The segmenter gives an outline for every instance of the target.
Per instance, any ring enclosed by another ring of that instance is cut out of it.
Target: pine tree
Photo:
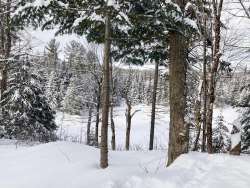
[[[216,126],[213,130],[213,152],[220,153],[224,153],[229,151],[230,149],[230,143],[231,145],[230,138],[230,133],[228,128],[225,124],[223,115],[221,114],[217,117],[216,122]]]
[[[250,84],[247,84],[241,88],[240,93],[241,91],[240,96],[237,102],[237,106],[240,107],[241,116],[240,117],[240,121],[242,132],[242,150],[246,150],[249,149],[250,145]]]
[[[46,50],[45,54],[46,58],[46,65],[48,68],[49,73],[51,70],[56,71],[59,66],[59,51],[60,43],[57,42],[56,39],[52,39],[52,41],[51,39],[45,48]]]
[[[5,121],[4,125],[5,131],[5,137],[13,139],[24,140],[30,140],[46,142],[57,139],[53,131],[57,128],[54,119],[54,113],[51,109],[49,105],[42,89],[41,88],[39,75],[33,70],[31,69],[31,65],[29,59],[21,59],[11,63],[12,67],[9,77],[8,82],[8,89],[4,92],[3,97],[1,104],[4,110],[5,114]]]
[[[56,39],[52,39],[47,45],[45,48],[45,52],[44,63],[45,64],[47,73],[46,72],[47,82],[45,88],[45,93],[51,106],[53,110],[59,109],[60,108],[60,104],[62,100],[63,96],[64,93],[60,92],[62,91],[61,87],[63,87],[63,82],[65,74],[63,74],[63,72],[61,68],[59,57],[59,51],[60,43],[57,42]]]
[[[62,102],[62,105],[63,111],[71,114],[75,114],[80,115],[82,112],[84,108],[84,105],[86,101],[84,99],[84,93],[82,92],[80,87],[82,83],[81,80],[82,79],[75,76],[71,79],[70,84],[68,88],[65,96]]]

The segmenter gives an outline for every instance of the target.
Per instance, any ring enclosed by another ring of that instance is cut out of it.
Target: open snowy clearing
[[[132,107],[132,112],[139,110],[132,119],[131,134],[131,150],[147,150],[149,143],[144,139],[149,140],[151,111],[151,107],[146,105],[141,104]],[[84,116],[78,116],[74,115],[64,114],[60,112],[56,117],[56,122],[59,128],[58,130],[58,134],[61,140],[68,141],[72,141],[80,143],[86,143],[87,121],[87,114]],[[164,106],[157,106],[156,115],[154,146],[155,149],[167,149],[168,145],[169,127],[169,108]],[[120,107],[114,107],[114,118],[116,133],[116,144],[118,150],[124,150],[125,146],[126,120],[125,114],[126,110],[125,105]],[[222,114],[224,117],[224,121],[227,126],[231,130],[233,122],[237,119],[239,115],[235,109],[231,107],[225,107],[223,108],[215,108],[214,113],[214,123],[218,116]],[[94,132],[95,122],[95,117],[93,117],[92,122],[92,129]],[[111,131],[109,127],[109,140],[111,140]],[[99,128],[102,124],[100,122]],[[102,130],[100,128],[99,132]]]
[[[99,153],[98,149],[78,144],[67,142],[58,142],[28,147],[10,147],[1,142],[0,151],[0,165],[2,170],[0,172],[0,187],[3,188],[67,188],[86,188],[90,187],[95,188],[192,188],[206,188],[210,187],[217,188],[223,187],[232,188],[248,188],[250,184],[250,157],[246,156],[235,157],[225,154],[215,155],[210,155],[198,153],[192,153],[180,156],[171,167],[165,169],[166,151],[155,151],[151,152],[133,151],[128,152],[122,151],[110,152],[110,165],[108,169],[103,170],[98,167]]]
[[[151,152],[146,151],[149,143],[145,142],[145,137],[149,137],[150,117],[150,107],[145,105],[139,105],[132,108],[135,110],[139,109],[132,121],[131,140],[131,149],[135,151],[109,151],[110,166],[106,170],[99,169],[99,149],[72,142],[71,141],[85,143],[86,127],[86,119],[79,116],[72,116],[65,113],[63,120],[60,112],[57,116],[57,123],[59,127],[58,134],[62,134],[66,142],[59,142],[30,146],[21,146],[14,141],[4,140],[0,140],[0,165],[2,170],[0,172],[0,188],[89,188],[185,188],[204,188],[208,187],[219,188],[223,187],[232,188],[248,188],[250,184],[250,156],[233,157],[226,154],[215,155],[210,155],[198,153],[191,153],[187,155],[182,155],[170,168],[165,168],[166,164],[169,119],[168,110],[158,106],[155,137],[156,135],[157,150]],[[124,141],[126,124],[125,121],[125,107],[120,107],[115,109],[115,114],[116,134],[118,150],[124,150]],[[235,109],[229,108],[215,109],[215,117],[222,113],[228,126],[236,119],[238,115]]]

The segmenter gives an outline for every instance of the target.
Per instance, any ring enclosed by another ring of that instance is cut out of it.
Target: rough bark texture
[[[214,33],[213,52],[213,60],[210,73],[208,79],[208,104],[206,128],[207,128],[207,149],[208,153],[213,153],[212,142],[212,129],[213,111],[215,98],[216,78],[220,61],[221,54],[220,53],[220,42],[221,38],[220,34],[221,28],[221,14],[223,2],[223,0],[220,0],[218,3],[213,0],[214,18]]]
[[[169,78],[170,84],[170,125],[169,138],[168,157],[168,161],[167,165],[169,166],[176,158],[187,151],[187,143],[188,141],[186,137],[187,135],[187,130],[184,118],[185,118],[186,98],[186,69],[187,71],[186,62],[186,42],[184,36],[183,36],[176,32],[172,31],[169,36],[170,42],[170,80]]]
[[[126,129],[126,133],[125,148],[127,150],[129,150],[130,144],[130,139],[131,123],[132,116],[131,113],[131,105],[128,99],[126,97],[125,101],[126,100],[127,107],[126,112],[126,125],[127,125]]]
[[[111,146],[112,150],[116,150],[116,146],[115,133],[115,125],[113,117],[113,105],[114,107],[113,102],[114,91],[113,76],[113,65],[111,61],[110,69],[110,73],[111,81],[110,79],[111,85],[111,93],[110,108],[110,116],[111,130],[112,134],[111,141]]]
[[[110,75],[109,71],[110,67],[110,55],[111,45],[110,36],[111,28],[110,17],[108,11],[107,12],[105,22],[105,40],[104,53],[103,76],[102,103],[102,121],[101,134],[100,153],[100,167],[103,168],[107,168],[108,166],[108,130],[109,110],[109,97]]]
[[[197,151],[198,150],[198,146],[201,130],[201,102],[199,99],[197,102],[196,100],[195,111],[195,121],[197,132],[196,138],[195,139],[193,151]]]
[[[4,95],[2,95],[7,88],[7,84],[8,72],[7,73],[8,65],[8,61],[5,59],[8,59],[10,56],[12,42],[11,31],[11,21],[10,12],[12,0],[7,0],[5,5],[3,6],[2,7],[3,2],[1,0],[0,5],[0,13],[1,13],[0,17],[1,39],[0,38],[1,43],[0,50],[0,57],[1,57],[6,60],[4,61],[2,61],[1,64],[2,73],[1,88],[1,97]],[[1,8],[4,7],[6,8]]]
[[[87,129],[87,145],[90,145],[91,139],[91,134],[90,136],[91,131],[91,127],[92,115],[92,106],[89,107],[89,111],[88,114],[89,112],[88,116]]]
[[[154,142],[154,138],[155,122],[156,108],[156,104],[157,90],[158,82],[159,62],[157,61],[155,61],[155,66],[154,81],[152,97],[152,103],[151,120],[150,136],[149,149],[149,150],[153,150]]]
[[[203,43],[203,126],[202,143],[202,149],[201,147],[202,152],[205,152],[206,148],[206,121],[207,111],[207,70],[206,65],[207,67],[207,60],[206,56],[207,52],[206,38],[206,31],[204,32]],[[205,28],[206,26],[206,20],[205,22]]]

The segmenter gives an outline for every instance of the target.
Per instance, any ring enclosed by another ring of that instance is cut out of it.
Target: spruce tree
[[[54,121],[54,113],[51,109],[48,103],[40,84],[40,78],[38,74],[33,69],[32,71],[30,61],[27,57],[26,60],[22,58],[11,63],[11,69],[8,80],[8,86],[7,90],[3,93],[3,100],[1,101],[1,105],[5,114],[5,120],[4,124],[5,134],[4,136],[11,139],[28,140],[46,142],[57,139],[54,133],[57,127]]]
[[[225,124],[223,115],[221,114],[217,117],[216,122],[216,126],[213,130],[213,152],[220,153],[224,153],[229,151],[230,147],[230,133],[228,128]]]
[[[240,91],[240,96],[237,103],[237,106],[240,107],[241,116],[240,117],[240,121],[239,119],[242,129],[241,127],[242,131],[242,150],[246,150],[249,149],[250,145],[250,84],[247,84],[241,88]]]

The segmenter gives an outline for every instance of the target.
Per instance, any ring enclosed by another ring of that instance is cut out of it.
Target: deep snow
[[[248,188],[250,184],[250,157],[246,155],[238,157],[230,156],[227,154],[217,154],[211,155],[199,153],[189,153],[180,157],[168,168],[166,168],[167,145],[168,135],[168,124],[169,122],[168,109],[163,107],[158,107],[156,126],[157,150],[151,151],[147,151],[149,134],[150,121],[150,106],[138,105],[133,108],[133,110],[141,109],[132,119],[131,142],[133,151],[109,151],[109,160],[110,166],[104,170],[99,168],[99,149],[82,144],[69,142],[74,141],[84,143],[86,131],[86,120],[78,116],[71,116],[67,114],[62,119],[62,113],[58,113],[57,118],[57,123],[61,129],[58,130],[58,134],[65,138],[66,142],[57,142],[32,146],[16,144],[15,141],[4,140],[0,140],[0,188],[105,188],[212,188]],[[117,145],[119,150],[123,150],[126,124],[125,123],[124,107],[115,108],[115,117]],[[222,112],[226,124],[230,127],[232,122],[237,118],[238,115],[235,109],[225,107],[224,109],[216,109],[214,119]]]
[[[191,188],[220,188],[224,187],[229,188],[248,188],[250,184],[250,156],[244,156],[237,157],[224,154],[218,154],[211,155],[199,153],[192,153],[179,157],[171,167],[165,169],[166,151],[151,151],[153,152],[133,151],[127,152],[123,151],[109,152],[110,162],[110,166],[105,170],[98,168],[99,150],[85,145],[68,142],[56,142],[53,143],[38,145],[30,147],[5,147],[0,144],[0,164],[1,168],[0,175],[0,187],[3,188],[95,188]]]

